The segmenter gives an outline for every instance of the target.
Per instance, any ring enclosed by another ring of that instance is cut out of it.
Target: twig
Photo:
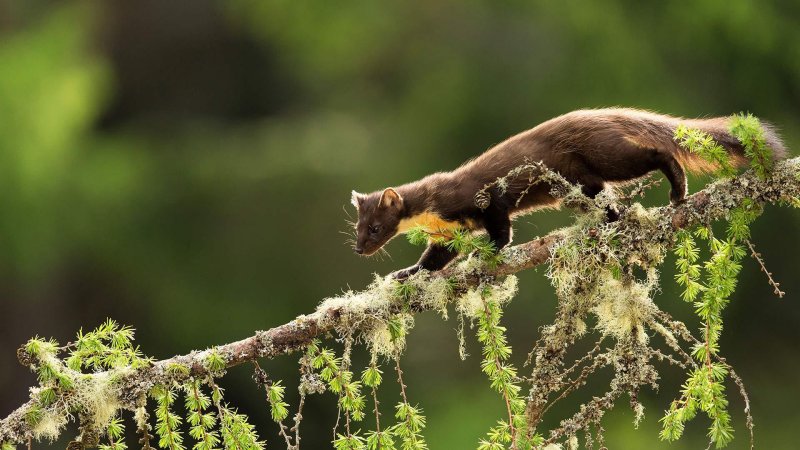
[[[619,200],[623,202],[630,203],[634,198],[639,197],[643,197],[646,190],[660,185],[663,180],[662,178],[654,178],[651,174],[641,179],[636,181],[636,185],[626,194],[620,195]]]
[[[672,356],[661,351],[657,349],[653,349],[652,353],[660,362],[666,361],[671,364],[679,367],[683,369],[687,369],[690,367],[684,362],[682,362],[676,359]]]
[[[724,357],[714,354],[714,358],[728,369],[731,378],[737,386],[745,404],[744,412],[746,417],[746,423],[750,436],[750,444],[751,450],[754,448],[754,423],[751,411],[749,398],[743,381]],[[703,342],[693,336],[682,322],[673,321],[670,315],[664,311],[658,310],[656,315],[660,316],[659,319],[666,323],[684,339],[688,343],[695,345],[699,345]],[[692,358],[686,355],[690,362],[695,363]]]
[[[301,438],[300,435],[300,425],[303,417],[302,414],[307,392],[306,387],[303,383],[305,376],[312,370],[309,370],[310,362],[308,356],[304,355],[300,360],[301,383],[298,390],[299,392],[299,399],[297,411],[294,417],[294,424],[290,430],[294,435],[295,450],[299,450]]]
[[[752,242],[747,238],[746,242],[751,252],[752,257],[759,263],[762,272],[766,274],[769,283],[774,289],[774,294],[779,298],[784,298],[785,292],[779,289],[780,284],[772,278],[772,273],[768,271],[762,258],[761,254],[756,251]]]
[[[606,335],[603,335],[596,343],[594,347],[585,355],[581,358],[577,360],[571,367],[562,372],[561,376],[564,377],[568,376],[568,375],[586,361],[590,359],[600,350],[602,342],[606,339]]]
[[[272,384],[264,370],[259,365],[258,361],[253,361],[253,363],[255,370],[253,377],[257,384],[263,386],[268,404],[272,406],[273,402],[270,398],[269,394]],[[276,422],[279,424],[279,435],[284,438],[287,446],[287,450],[290,450],[294,448],[290,437],[287,431],[288,429],[282,420]]]
[[[562,383],[567,386],[558,397],[544,407],[539,416],[540,418],[544,416],[552,406],[575,390],[584,385],[588,376],[599,368],[608,364],[608,359],[602,354],[597,356],[592,364],[584,367],[579,376],[575,379],[571,381]]]
[[[588,425],[592,423],[599,427],[603,412],[610,410],[613,406],[615,401],[623,392],[616,390],[607,391],[602,397],[595,397],[587,403],[585,408],[583,408],[569,419],[562,421],[560,427],[555,429],[550,432],[550,437],[542,444],[545,449],[548,445],[552,444],[562,436],[569,435],[578,431],[582,428],[579,424],[584,423]]]
[[[750,401],[745,387],[743,381],[740,377],[730,365],[728,365],[730,376],[739,389],[741,395],[745,404],[744,412],[746,416],[746,425],[748,429],[750,437],[750,449],[754,450],[754,422],[751,413]]]
[[[400,366],[399,357],[395,357],[395,368],[398,378],[397,380],[401,390],[401,396],[403,403],[408,404],[406,392],[406,386],[403,380],[402,376],[403,372]]]
[[[516,435],[517,431],[514,425],[513,415],[511,407],[511,400],[505,391],[503,391],[502,395],[506,405],[508,421],[512,445],[511,443],[511,450],[517,450]],[[490,315],[489,307],[483,295],[481,295],[484,312],[488,322]],[[493,357],[495,367],[498,372],[502,369],[502,365],[498,356]]]
[[[223,406],[219,398],[221,396],[216,396],[218,398],[214,402],[218,410],[220,429],[222,433],[221,437],[223,442],[225,441],[225,433],[227,428],[228,435],[232,437],[234,441],[234,448],[239,449],[243,449],[245,448],[241,443],[237,434],[229,425],[225,424],[225,416],[231,413],[228,410],[227,406]],[[209,375],[207,382],[213,390],[220,391],[222,390]],[[174,445],[170,444],[168,448],[174,448]],[[215,396],[213,395],[212,395],[212,400]]]
[[[295,433],[294,434],[295,449],[300,449],[300,441],[301,439],[299,430],[302,417],[302,412],[305,401],[306,395],[303,391],[300,395],[297,412],[294,417],[295,425],[289,430]]]

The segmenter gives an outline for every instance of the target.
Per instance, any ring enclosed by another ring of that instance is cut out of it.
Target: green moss
[[[173,375],[188,376],[190,372],[189,367],[184,364],[179,363],[175,362],[172,362],[165,367],[165,371],[169,374]],[[206,358],[206,362],[208,362],[210,355]],[[222,363],[224,369],[224,360]]]

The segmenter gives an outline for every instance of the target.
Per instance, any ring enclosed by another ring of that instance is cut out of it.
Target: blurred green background
[[[0,0],[0,416],[24,401],[35,377],[16,362],[15,349],[35,333],[67,342],[80,327],[92,328],[108,316],[136,327],[144,352],[159,358],[242,338],[312,310],[323,297],[366,286],[373,275],[410,265],[421,252],[399,238],[388,246],[392,260],[358,259],[345,244],[350,190],[369,191],[414,180],[436,170],[448,170],[508,136],[557,115],[577,108],[622,105],[687,116],[713,116],[748,110],[778,125],[792,149],[800,139],[800,2],[751,0],[679,2],[599,1],[362,1],[328,2],[262,0],[90,1]],[[749,387],[759,448],[796,449],[799,386],[800,290],[796,267],[800,260],[800,212],[770,207],[754,227],[754,241],[788,295],[777,301],[752,259],[745,262],[741,285],[727,313],[723,349]],[[505,409],[479,371],[479,358],[458,359],[456,322],[427,314],[419,317],[404,362],[412,402],[419,402],[428,415],[427,438],[432,449],[471,449]],[[676,392],[684,374],[666,366],[660,392],[643,392],[648,416],[637,431],[624,400],[604,420],[610,449],[705,448],[705,419],[697,418],[682,441],[670,445],[657,441],[658,420]],[[521,274],[520,292],[505,317],[519,366],[542,326],[554,316],[555,298],[542,269]],[[239,367],[224,380],[230,399],[251,416],[272,448],[281,448],[260,392],[249,380],[250,367]],[[303,426],[303,448],[326,448],[336,409],[333,396],[311,398]],[[517,243],[571,222],[570,212],[542,212],[516,221]],[[672,284],[671,260],[665,265],[659,305],[696,326],[689,306],[681,303]],[[609,380],[605,376],[553,410],[544,426],[553,427]],[[294,356],[266,363],[266,370],[289,385],[290,400],[295,400],[297,360]],[[732,385],[729,390],[738,435],[731,448],[748,448],[741,401]],[[665,188],[648,193],[646,205],[666,203]],[[382,403],[389,408],[396,402],[396,387],[386,386]],[[690,185],[694,191],[708,180],[693,178]],[[468,351],[480,354],[471,336]]]

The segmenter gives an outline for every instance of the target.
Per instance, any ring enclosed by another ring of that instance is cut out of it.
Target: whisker
[[[341,206],[343,210],[350,220],[352,220],[352,216],[349,210],[348,209],[346,204]]]
[[[380,248],[378,253],[379,253],[383,256],[387,257],[390,260],[388,261],[393,261],[393,259],[390,254],[384,247]]]

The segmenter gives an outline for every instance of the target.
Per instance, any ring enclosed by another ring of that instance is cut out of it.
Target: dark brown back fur
[[[680,147],[673,138],[676,127],[681,124],[707,132],[729,151],[738,165],[746,163],[742,146],[737,139],[728,132],[729,117],[702,119],[686,119],[639,110],[623,108],[602,109],[574,111],[547,121],[534,128],[516,135],[497,145],[450,173],[435,175],[430,181],[445,178],[450,180],[445,184],[441,197],[458,204],[450,208],[443,205],[443,210],[455,209],[462,210],[480,188],[527,161],[541,161],[571,181],[585,186],[603,182],[623,182],[638,178],[658,169],[663,157],[676,158],[684,168],[691,172],[708,172],[714,167]],[[776,159],[785,158],[785,147],[771,125],[764,123],[767,141]],[[520,206],[526,208],[540,205],[544,199],[534,191]],[[515,197],[528,185],[527,180],[512,187],[507,196]],[[457,195],[448,195],[447,190],[454,190]]]

